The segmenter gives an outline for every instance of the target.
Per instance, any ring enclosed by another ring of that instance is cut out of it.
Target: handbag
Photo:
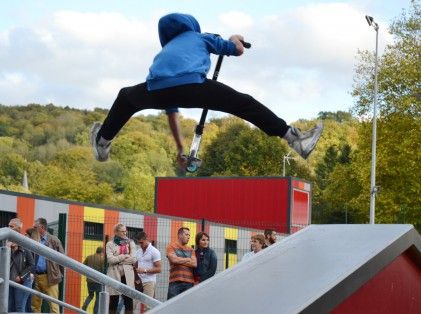
[[[143,293],[143,284],[139,274],[138,274],[137,270],[138,266],[138,262],[137,262],[133,265],[134,277],[134,285],[136,290]]]

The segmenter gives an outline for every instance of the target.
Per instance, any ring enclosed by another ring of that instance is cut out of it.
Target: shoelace
[[[102,148],[108,148],[111,144],[111,140],[110,142],[101,144],[102,143],[97,142],[97,145],[101,147]]]

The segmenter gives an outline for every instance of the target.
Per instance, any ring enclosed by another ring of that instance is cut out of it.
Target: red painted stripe
[[[67,255],[72,258],[78,261],[82,261],[83,245],[83,227],[84,207],[82,206],[69,204],[68,220],[67,225],[68,225],[67,234]],[[80,274],[68,269],[66,275],[66,281],[65,298],[66,302],[75,306],[80,307],[81,289],[81,278]],[[71,313],[71,311],[66,310],[65,313]]]
[[[178,229],[182,227],[183,225],[182,221],[176,220],[172,220],[171,223],[170,237],[171,239],[170,243],[173,243],[177,241],[178,239],[178,234],[177,236]]]
[[[105,234],[103,235],[108,235],[108,238],[111,239],[114,235],[114,231],[113,229],[115,225],[119,223],[119,212],[114,210],[107,210],[107,208],[104,212],[104,230]]]
[[[34,198],[30,198],[19,196],[17,198],[17,217],[20,218],[23,223],[23,227],[21,231],[23,232],[34,225],[35,217],[34,218],[35,210],[35,200]]]
[[[148,236],[149,240],[157,242],[157,218],[158,217],[145,215],[144,218],[144,230]]]

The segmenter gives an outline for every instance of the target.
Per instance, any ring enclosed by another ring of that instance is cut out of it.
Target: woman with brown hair
[[[215,253],[209,246],[209,242],[210,238],[208,234],[204,232],[199,232],[196,236],[195,240],[196,244],[196,248],[195,252],[197,260],[197,266],[194,271],[195,281],[197,282],[201,282],[211,277],[215,274],[217,266],[217,257]]]

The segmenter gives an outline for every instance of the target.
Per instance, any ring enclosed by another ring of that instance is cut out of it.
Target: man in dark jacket
[[[62,281],[63,273],[63,267],[52,261],[48,260],[44,257],[39,255],[35,255],[35,264],[36,268],[35,283],[35,289],[54,298],[58,299],[58,284]],[[40,236],[40,243],[47,246],[52,249],[64,254],[64,251],[61,242],[57,237],[47,232],[47,222],[45,218],[38,218],[35,222],[34,226],[37,230]],[[32,311],[40,314],[41,310],[42,299],[36,296],[33,296],[32,301]],[[50,311],[52,313],[59,313],[59,308],[58,304],[49,301]]]
[[[83,304],[82,309],[86,311],[89,305],[95,294],[94,314],[98,314],[98,307],[99,293],[102,289],[101,284],[94,281],[88,278],[87,279],[88,295]],[[87,256],[83,263],[88,266],[100,272],[104,273],[104,260],[103,249],[102,247],[98,247],[95,254]]]
[[[34,260],[31,252],[19,246],[15,243],[8,241],[7,244],[11,249],[10,272],[9,280],[23,285],[29,288],[32,288],[34,265]],[[9,286],[8,312],[25,312],[25,308],[29,293],[15,287]],[[14,218],[9,223],[9,227],[13,230],[20,233],[23,224],[19,218]]]

